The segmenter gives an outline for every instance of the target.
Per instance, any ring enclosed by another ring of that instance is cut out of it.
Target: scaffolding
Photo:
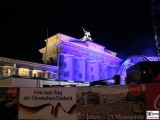
[[[156,48],[158,57],[158,61],[160,61],[160,47],[159,43],[160,39],[160,0],[151,0],[151,8],[152,12],[153,24],[154,31],[155,39]]]

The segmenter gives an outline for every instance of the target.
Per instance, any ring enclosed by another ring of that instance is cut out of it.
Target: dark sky
[[[155,49],[156,51],[154,36],[151,11],[150,0],[85,0],[49,0],[36,0],[31,1],[27,0],[22,0],[18,1],[14,0],[7,1],[0,3],[0,55],[0,56],[5,57],[36,62],[41,62],[41,55],[38,50],[45,46],[44,40],[47,36],[47,27],[49,30],[49,37],[55,34],[60,33],[68,35],[72,37],[78,38],[82,38],[84,34],[83,35],[82,27],[84,27],[91,32],[91,35],[94,41],[95,42],[104,46],[108,49],[112,51],[117,52],[117,56],[121,58],[121,59],[125,59],[132,55],[144,55],[151,56],[156,55]]]

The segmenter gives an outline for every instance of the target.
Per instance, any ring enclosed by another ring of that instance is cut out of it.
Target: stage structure
[[[127,69],[138,63],[138,62],[149,61],[149,62],[158,61],[158,57],[153,56],[155,57],[149,57],[142,55],[133,55],[129,57],[128,56],[128,60],[127,58],[120,67],[119,72],[120,78],[121,76],[120,80],[120,84],[123,85],[127,84],[126,77],[127,76],[126,73]]]
[[[59,33],[46,39],[46,47],[43,48],[39,50],[42,55],[42,59],[44,63],[46,62],[47,64],[52,65],[57,65],[59,68],[59,79],[62,80],[67,80],[85,82],[89,82],[107,79],[112,77],[117,74],[120,66],[121,59],[117,57],[117,53],[114,52],[106,49],[105,47],[94,42],[91,38],[87,40],[87,36],[82,37],[84,38],[85,37],[85,39],[78,39],[62,34]]]

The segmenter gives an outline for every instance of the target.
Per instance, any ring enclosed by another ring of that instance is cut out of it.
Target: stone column
[[[29,77],[35,77],[33,76],[32,75],[32,70],[29,70]]]
[[[85,67],[86,63],[86,59],[83,57],[74,57],[73,60],[73,79],[74,81],[78,81],[85,82],[85,77],[86,71]]]
[[[94,81],[99,80],[99,62],[97,61],[91,60],[87,60],[86,63],[86,82],[90,82]]]
[[[108,64],[106,63],[100,63],[99,66],[99,79],[101,80],[108,79],[109,78],[107,68],[108,68]]]
[[[90,72],[91,77],[91,81],[95,81],[99,80],[99,62],[97,61],[91,61],[91,66],[90,64],[91,68],[91,74]],[[93,67],[93,71],[92,69]]]
[[[90,78],[90,60],[86,60],[86,64],[85,69],[86,72],[85,77],[85,82],[90,82],[91,81]]]
[[[73,55],[67,54],[60,54],[59,59],[59,65],[60,69],[59,70],[59,74],[60,80],[73,80]]]

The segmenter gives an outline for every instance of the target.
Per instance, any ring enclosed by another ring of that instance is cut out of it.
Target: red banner
[[[143,90],[142,92],[142,88],[141,84],[134,84],[130,85],[128,90],[130,95],[135,96],[140,96],[138,95],[142,94]]]
[[[160,83],[153,83],[151,84],[152,83],[144,85],[146,86],[146,96],[147,110],[160,110]]]

